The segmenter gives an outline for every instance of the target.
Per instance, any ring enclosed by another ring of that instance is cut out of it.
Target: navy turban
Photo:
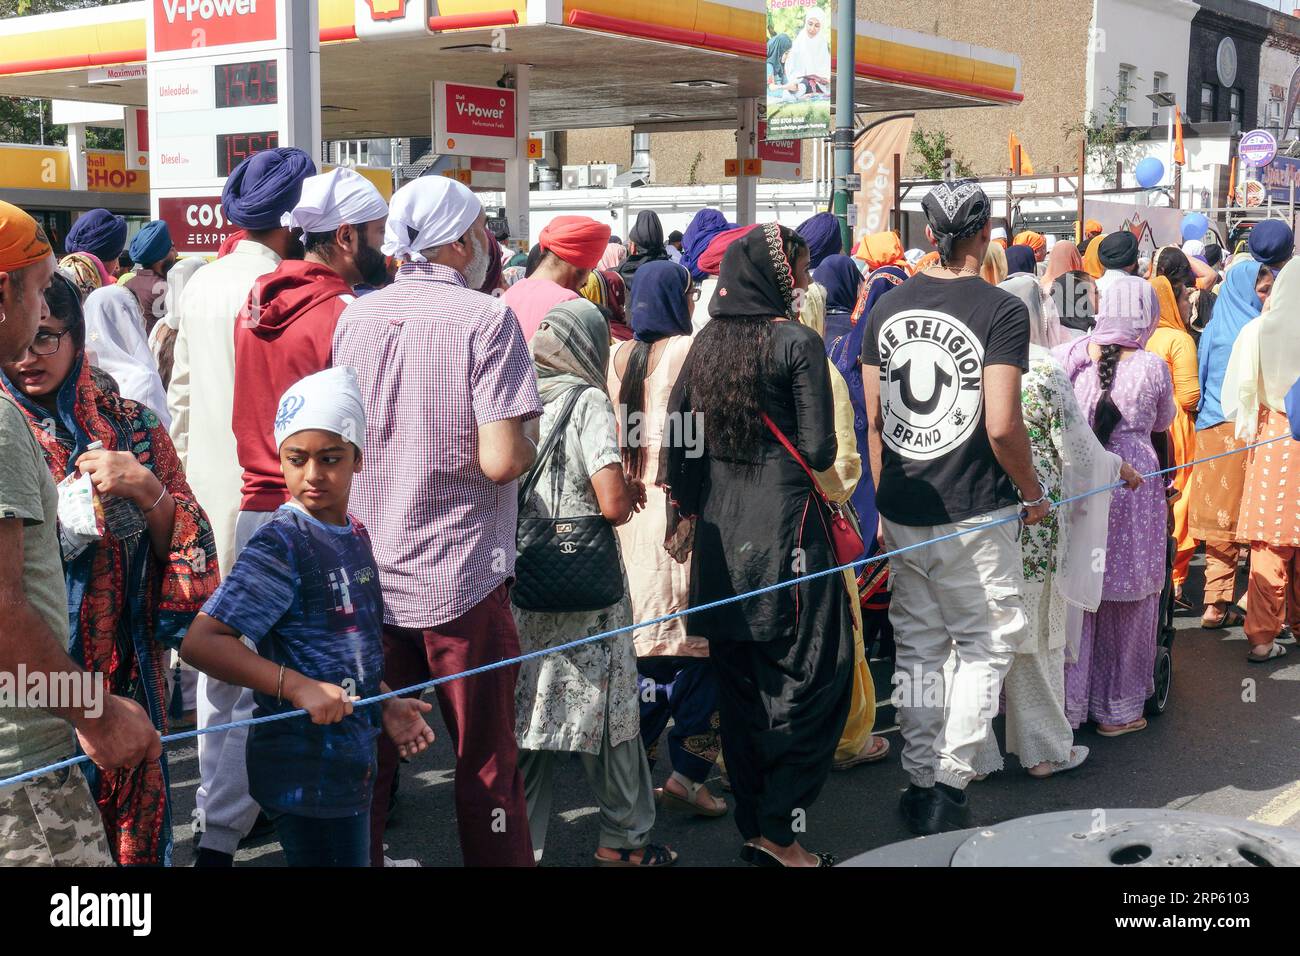
[[[290,212],[299,202],[303,181],[317,172],[310,155],[294,146],[259,151],[241,162],[229,176],[222,193],[222,207],[227,220],[244,229],[259,231],[281,227],[281,216]]]
[[[796,232],[808,242],[811,258],[809,268],[814,270],[829,256],[844,253],[839,222],[835,215],[827,211],[816,215],[797,226]]]
[[[1036,258],[1032,248],[1026,245],[1015,244],[1006,249],[1005,255],[1007,263],[1007,272],[1008,276],[1024,273],[1032,275],[1036,273]]]
[[[1290,259],[1294,252],[1295,239],[1291,228],[1282,221],[1275,219],[1261,221],[1251,229],[1247,246],[1253,258],[1257,261],[1267,265],[1279,265]]]
[[[130,242],[129,253],[132,261],[143,266],[148,266],[165,258],[174,246],[167,224],[160,220],[154,220],[145,225]]]
[[[128,227],[124,217],[115,215],[105,209],[100,208],[91,210],[80,216],[70,229],[66,237],[65,246],[66,253],[86,252],[96,256],[103,262],[110,265],[119,258],[125,246]]]
[[[735,224],[727,221],[721,212],[713,209],[703,209],[696,213],[684,233],[682,263],[689,269],[696,282],[708,278],[708,274],[699,268],[697,260],[704,252],[712,240],[720,233],[735,228]]]

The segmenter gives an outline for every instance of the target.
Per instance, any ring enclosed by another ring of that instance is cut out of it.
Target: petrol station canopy
[[[766,43],[764,0],[442,0],[428,5],[432,34],[367,39],[367,19],[407,6],[399,0],[319,0],[321,131],[327,141],[431,134],[430,84],[437,79],[491,85],[513,64],[530,64],[529,124],[536,131],[628,126],[658,129],[736,128],[738,99],[764,96]],[[0,94],[145,107],[149,98],[144,76],[91,83],[88,71],[145,63],[148,0],[0,21]],[[1013,104],[1023,99],[1018,56],[861,20],[857,21],[855,110],[869,112]],[[235,0],[202,0],[231,5]]]

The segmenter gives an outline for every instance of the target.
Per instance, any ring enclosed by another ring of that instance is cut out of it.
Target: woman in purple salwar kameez
[[[1143,705],[1153,690],[1160,593],[1164,584],[1167,529],[1166,481],[1149,481],[1134,490],[1116,489],[1111,502],[1101,605],[1096,612],[1085,614],[1078,660],[1066,667],[1066,713],[1073,727],[1093,719],[1102,736],[1116,736],[1144,729]],[[1156,294],[1148,281],[1127,277],[1113,284],[1102,297],[1094,333],[1055,350],[1073,384],[1077,400],[1104,446],[1145,474],[1160,468],[1150,435],[1169,429],[1176,413],[1171,376],[1165,361],[1143,349],[1160,315]]]

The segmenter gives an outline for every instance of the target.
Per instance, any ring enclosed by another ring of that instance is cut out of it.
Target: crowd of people
[[[254,827],[272,827],[292,866],[419,865],[386,856],[385,831],[403,762],[431,746],[430,702],[412,693],[357,707],[356,701],[540,651],[553,651],[437,685],[434,695],[454,753],[456,822],[465,864],[531,866],[543,859],[558,758],[577,753],[599,811],[596,866],[668,866],[679,852],[652,839],[658,811],[735,819],[744,862],[769,867],[830,865],[834,857],[802,846],[807,816],[829,774],[885,759],[867,651],[892,646],[906,788],[899,807],[911,831],[928,835],[969,823],[968,787],[1005,767],[991,721],[1006,713],[1005,747],[1033,779],[1071,771],[1090,756],[1073,734],[1085,722],[1111,738],[1144,730],[1166,582],[1179,603],[1196,547],[1206,550],[1203,627],[1245,627],[1252,663],[1284,656],[1300,611],[1300,491],[1288,474],[1300,355],[1282,317],[1300,293],[1290,229],[1265,221],[1228,261],[1198,233],[1143,258],[1134,233],[1083,222],[1077,243],[997,227],[987,195],[969,179],[937,185],[922,201],[933,251],[905,250],[895,233],[865,235],[850,251],[829,212],[800,224],[737,226],[709,208],[667,239],[655,212],[640,212],[625,243],[588,216],[553,218],[528,254],[506,247],[470,190],[449,177],[421,177],[386,199],[363,177],[345,167],[318,174],[308,154],[286,147],[248,157],[227,180],[222,208],[238,229],[214,261],[178,258],[164,222],[150,222],[128,243],[122,219],[99,209],[78,219],[60,261],[30,215],[0,203],[0,593],[13,624],[0,647],[0,670],[92,675],[104,689],[103,707],[0,708],[0,778],[36,774],[0,790],[0,863],[170,865],[174,853],[169,773],[159,734],[305,710],[308,716],[200,735],[195,865],[226,867]],[[1238,565],[1249,557],[1249,594],[1237,603]],[[657,789],[651,771],[663,755],[671,772]],[[88,762],[39,773],[79,751]]]

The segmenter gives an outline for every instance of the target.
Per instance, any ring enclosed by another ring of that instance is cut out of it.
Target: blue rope
[[[1021,520],[1021,513],[1015,513],[977,526],[949,533],[886,552],[726,598],[600,633],[549,648],[542,649],[353,702],[354,709],[378,704],[390,699],[426,690],[440,685],[608,639],[612,637],[688,615],[706,611],[901,555],[918,549]],[[162,743],[169,744],[209,734],[308,715],[306,710],[299,709],[163,736]],[[1257,448],[1291,436],[1282,435],[1277,437],[1143,475],[1143,479],[1152,479],[1186,468]],[[90,758],[84,754],[1,780],[0,789],[75,765]],[[1126,486],[1122,480],[1048,504],[1051,509]]]

